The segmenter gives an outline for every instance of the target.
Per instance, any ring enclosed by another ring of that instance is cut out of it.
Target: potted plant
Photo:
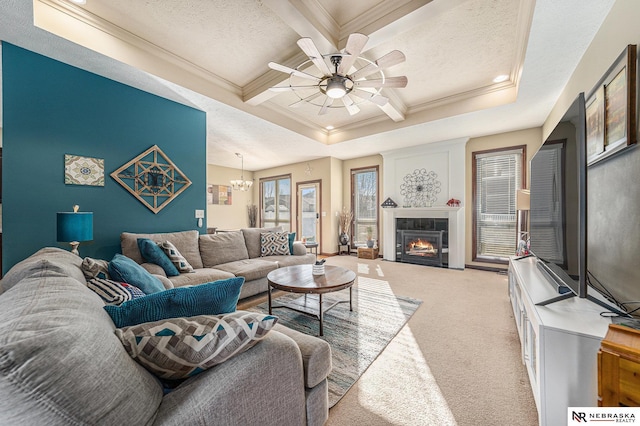
[[[343,207],[342,211],[339,215],[339,243],[342,245],[348,245],[350,240],[348,232],[349,232],[350,226],[353,219],[353,213],[345,207]]]
[[[374,242],[372,238],[373,234],[373,230],[372,226],[367,226],[366,231],[367,236],[367,240],[366,243],[368,248],[373,248],[374,244]]]

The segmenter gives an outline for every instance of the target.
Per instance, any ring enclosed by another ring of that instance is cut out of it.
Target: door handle
[[[319,213],[316,213],[316,219],[319,219]]]

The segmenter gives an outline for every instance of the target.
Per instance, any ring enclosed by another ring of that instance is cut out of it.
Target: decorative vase
[[[349,235],[343,232],[339,234],[339,241],[341,245],[348,245],[349,243]]]
[[[372,239],[368,239],[366,242],[368,248],[373,248],[374,246],[374,241]]]

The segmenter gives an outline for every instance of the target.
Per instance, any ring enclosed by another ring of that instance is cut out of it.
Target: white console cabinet
[[[521,343],[522,361],[527,370],[538,412],[539,424],[545,426],[567,425],[567,407],[596,407],[598,395],[597,388],[597,353],[600,347],[600,343],[607,331],[610,320],[599,315],[605,310],[598,305],[586,299],[574,297],[543,306],[535,306],[538,303],[558,296],[558,292],[545,273],[538,269],[535,258],[531,257],[517,260],[511,259],[509,266],[509,294]]]

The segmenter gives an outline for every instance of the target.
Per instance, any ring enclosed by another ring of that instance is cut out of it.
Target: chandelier
[[[251,187],[254,181],[250,180],[245,181],[244,178],[243,156],[239,152],[234,154],[241,159],[241,180],[230,180],[231,187],[235,190],[248,191]]]

